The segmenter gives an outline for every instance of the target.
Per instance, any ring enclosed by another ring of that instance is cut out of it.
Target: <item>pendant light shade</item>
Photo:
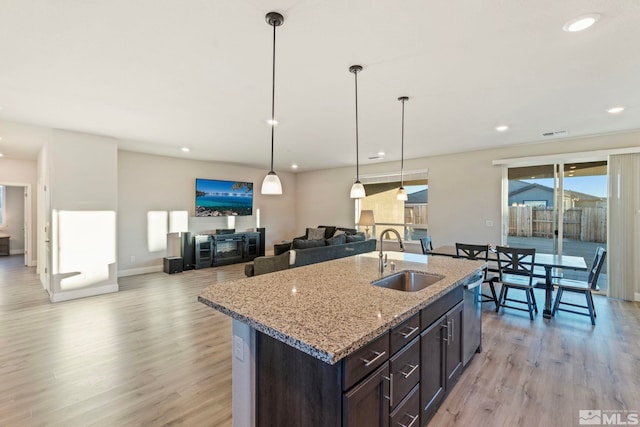
[[[355,109],[356,148],[356,179],[355,183],[351,186],[350,197],[353,198],[358,199],[366,197],[366,193],[363,185],[359,179],[359,146],[358,119],[358,103],[357,80],[357,76],[358,72],[362,71],[363,67],[359,65],[353,65],[349,67],[349,71],[354,74],[355,82]]]
[[[403,175],[404,163],[403,165],[404,142],[404,103],[410,98],[405,96],[397,98],[402,104],[402,120],[401,143],[401,185],[396,195],[397,200],[402,201],[408,201],[408,196],[406,191],[404,188]]]
[[[397,192],[396,194],[397,200],[402,201],[407,201],[408,199],[408,195],[404,187],[400,187]]]
[[[360,181],[356,181],[352,186],[351,188],[350,195],[351,198],[355,198],[357,199],[366,197],[366,193],[363,185]]]
[[[265,18],[268,24],[273,27],[273,50],[272,73],[272,100],[271,131],[271,166],[270,170],[262,182],[261,194],[268,195],[282,195],[282,186],[279,178],[275,172],[273,167],[274,159],[274,152],[275,110],[275,60],[276,38],[276,27],[282,25],[284,21],[284,19],[282,15],[276,12],[269,12]]]
[[[263,181],[261,189],[261,194],[270,195],[282,195],[282,186],[279,178],[274,171],[270,171],[266,176]]]

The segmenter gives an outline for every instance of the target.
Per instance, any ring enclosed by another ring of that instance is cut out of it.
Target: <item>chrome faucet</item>
[[[383,239],[385,235],[389,232],[391,232],[395,234],[399,243],[401,251],[404,251],[404,248],[401,237],[399,233],[396,229],[391,228],[387,228],[381,232],[379,242],[379,274],[382,275],[387,264],[387,255],[383,253]]]

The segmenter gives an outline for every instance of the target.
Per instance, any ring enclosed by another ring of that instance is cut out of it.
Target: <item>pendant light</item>
[[[356,179],[355,183],[351,186],[350,197],[353,198],[358,199],[366,197],[366,193],[363,185],[359,179],[359,145],[358,136],[359,138],[358,129],[358,103],[357,80],[357,73],[362,71],[363,67],[359,65],[353,65],[349,67],[349,71],[354,74],[355,80],[355,112],[356,122],[355,120],[356,128]]]
[[[284,21],[284,19],[282,15],[276,12],[269,12],[265,17],[268,24],[273,27],[273,50],[272,73],[272,112],[270,126],[271,124],[271,166],[270,170],[262,182],[261,194],[268,195],[282,195],[282,186],[279,178],[274,170],[274,141],[275,119],[275,112],[274,108],[275,102],[275,59],[276,37],[276,27],[282,25]]]
[[[405,101],[409,101],[409,97],[404,96],[397,98],[402,104],[402,120],[401,143],[401,185],[396,195],[398,201],[408,201],[408,196],[406,190],[404,189],[403,172],[404,166],[403,162],[404,142],[404,107]]]

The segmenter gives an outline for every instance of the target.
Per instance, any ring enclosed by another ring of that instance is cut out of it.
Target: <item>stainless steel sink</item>
[[[440,275],[422,272],[420,271],[405,270],[371,282],[372,285],[405,292],[415,292],[426,288],[436,283],[445,277]]]

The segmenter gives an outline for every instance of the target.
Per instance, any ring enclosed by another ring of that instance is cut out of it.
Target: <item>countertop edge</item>
[[[356,340],[342,351],[331,353],[319,349],[307,343],[276,330],[228,308],[200,296],[198,296],[198,301],[234,319],[246,324],[252,328],[299,350],[328,364],[333,365],[346,357],[384,333],[403,322],[447,293],[458,286],[462,286],[465,279],[483,270],[487,266],[485,264],[459,279],[443,289],[439,292],[432,295],[426,300],[421,302]]]

